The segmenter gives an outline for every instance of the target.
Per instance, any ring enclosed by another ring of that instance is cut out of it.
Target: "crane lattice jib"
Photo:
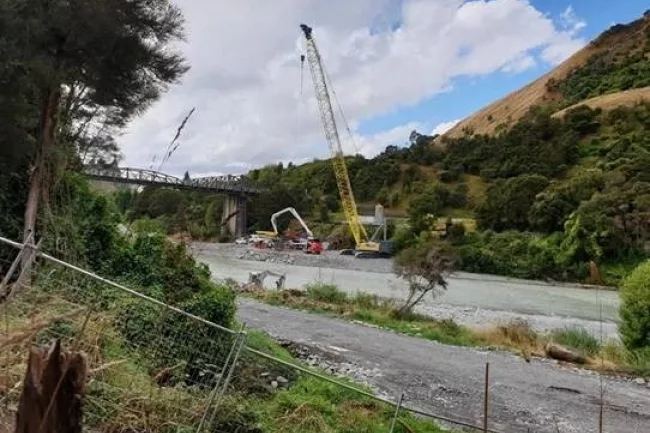
[[[346,165],[334,114],[332,108],[330,97],[323,65],[320,54],[312,34],[312,29],[304,24],[300,26],[304,33],[306,41],[306,54],[315,88],[319,109],[327,140],[331,151],[333,168],[341,198],[344,213],[352,234],[357,244],[366,243],[368,238],[365,229],[360,221]]]

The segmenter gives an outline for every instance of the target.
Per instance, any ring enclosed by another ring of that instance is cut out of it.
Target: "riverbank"
[[[619,301],[618,294],[611,291],[582,289],[571,286],[553,285],[541,282],[515,280],[486,275],[461,274],[450,278],[448,290],[437,299],[426,297],[418,307],[416,312],[439,319],[450,319],[464,326],[496,326],[518,319],[525,320],[538,332],[548,332],[569,327],[583,327],[595,336],[600,336],[601,328],[605,339],[618,338],[617,326]],[[336,285],[350,296],[360,292],[376,295],[382,298],[402,300],[407,292],[407,285],[392,273],[392,261],[384,259],[357,260],[344,256],[312,256],[296,253],[281,253],[271,256],[271,261],[248,260],[251,249],[227,244],[198,244],[190,246],[196,258],[208,265],[216,279],[233,279],[239,283],[247,283],[250,273],[269,270],[286,275],[285,287],[299,288],[318,282]],[[324,264],[350,263],[355,267],[364,267],[366,271],[320,266]],[[301,263],[314,263],[313,267],[298,265],[298,257]],[[276,287],[270,278],[266,282],[268,287]],[[295,261],[284,261],[286,257]]]

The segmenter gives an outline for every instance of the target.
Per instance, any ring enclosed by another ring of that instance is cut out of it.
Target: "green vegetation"
[[[571,105],[587,99],[605,94],[650,86],[650,62],[648,62],[648,53],[650,53],[650,32],[648,32],[648,38],[643,48],[636,51],[619,60],[612,60],[610,53],[605,53],[591,57],[585,65],[573,71],[568,77],[555,87],[551,83],[550,87],[560,92],[566,101],[566,105]]]
[[[116,193],[116,201],[121,211],[126,215],[134,230],[138,231],[161,232],[171,235],[181,233],[186,233],[194,239],[202,240],[219,239],[221,234],[221,222],[224,196],[196,192],[182,191],[164,188],[145,188],[140,193],[130,190],[121,190]]]
[[[478,344],[478,340],[474,338],[469,330],[456,324],[449,320],[437,321],[412,312],[405,312],[396,317],[396,313],[400,307],[395,301],[382,299],[376,296],[360,293],[354,296],[350,296],[333,285],[316,283],[308,285],[306,293],[294,290],[259,292],[252,295],[256,298],[273,305],[283,305],[319,313],[326,313],[344,317],[351,320],[356,320],[393,330],[408,335],[419,336],[446,344],[460,345],[465,346]]]
[[[345,292],[340,291],[337,286],[330,284],[309,284],[306,288],[308,297],[314,300],[336,304],[341,304],[347,302],[348,298]]]
[[[579,350],[580,351],[588,356],[593,357],[597,356],[601,349],[600,342],[593,336],[583,328],[575,327],[571,328],[568,328],[561,331],[556,331],[552,333],[552,340],[562,345]]]
[[[629,350],[641,350],[650,351],[650,261],[646,261],[631,273],[624,281],[621,288],[621,297],[622,303],[620,311],[621,319],[621,333],[624,343]]]

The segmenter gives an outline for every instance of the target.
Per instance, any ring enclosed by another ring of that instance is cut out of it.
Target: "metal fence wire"
[[[0,334],[0,421],[11,419],[17,408],[29,347],[48,344],[58,338],[67,347],[86,354],[88,376],[85,399],[85,426],[92,431],[118,432],[129,431],[208,431],[214,433],[230,433],[237,430],[228,422],[220,421],[219,411],[234,410],[232,398],[260,386],[266,390],[285,387],[299,376],[307,375],[326,382],[342,392],[352,392],[395,414],[392,431],[399,412],[408,411],[458,426],[487,431],[472,424],[402,407],[402,399],[387,400],[313,369],[248,346],[245,326],[236,330],[225,328],[188,313],[141,293],[38,251],[39,258],[28,285],[14,284],[8,296],[0,298],[0,312],[3,316]],[[0,265],[5,271],[33,249],[0,237],[0,243],[14,248],[15,254],[10,257],[0,257]],[[304,422],[298,410],[287,422]]]

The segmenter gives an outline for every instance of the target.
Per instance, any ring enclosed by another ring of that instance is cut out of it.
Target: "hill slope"
[[[510,128],[534,106],[555,106],[561,109],[574,102],[557,83],[562,83],[583,71],[588,75],[606,75],[609,69],[614,69],[638,55],[648,63],[650,48],[650,16],[646,13],[645,17],[626,25],[615,25],[550,72],[521,89],[488,106],[462,121],[444,135],[450,138],[457,138],[468,132],[479,134],[491,134],[502,125]],[[642,81],[629,83],[621,82],[607,88],[593,90],[600,94],[641,87]],[[588,70],[594,64],[598,67],[595,74]]]

